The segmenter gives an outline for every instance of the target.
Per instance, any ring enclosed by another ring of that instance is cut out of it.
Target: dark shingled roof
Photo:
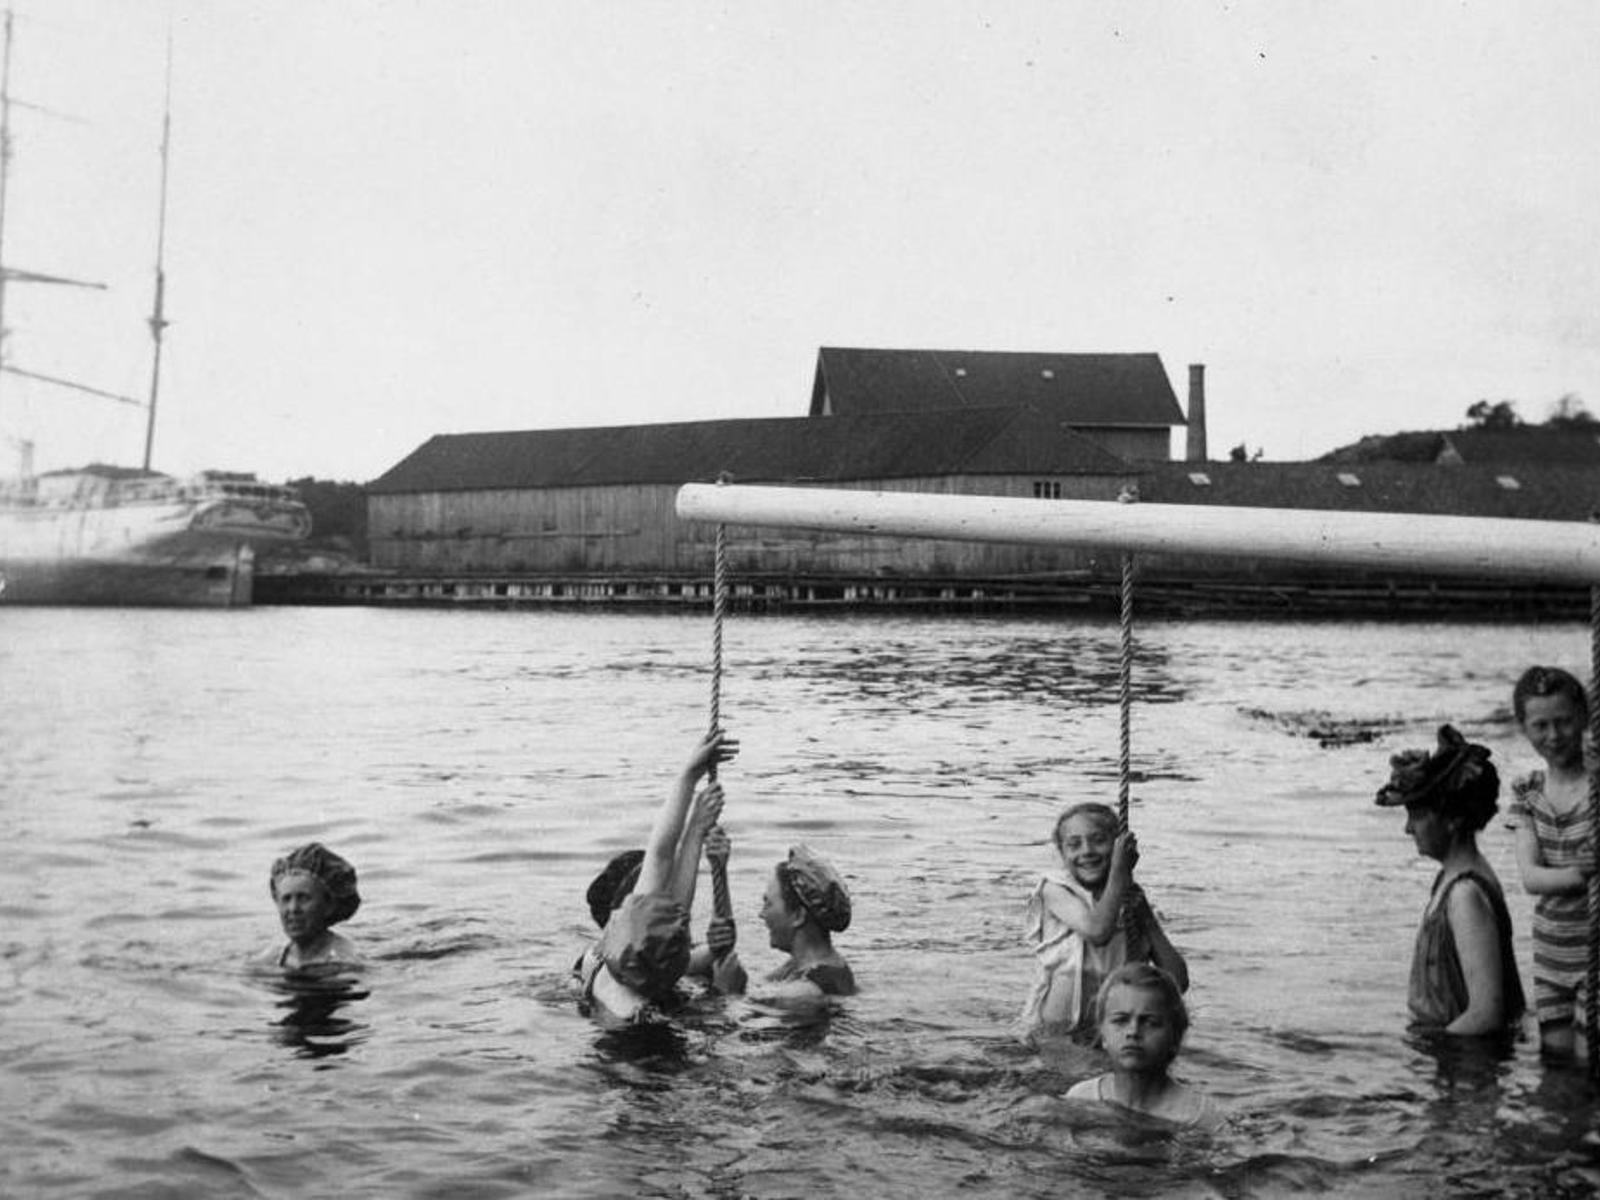
[[[852,416],[864,414],[1028,405],[1077,427],[1170,427],[1187,423],[1157,353],[1033,353],[978,351],[859,349],[824,347],[819,350],[810,415]]]
[[[1600,507],[1600,470],[1567,466],[1526,470],[1504,465],[1495,467],[1386,462],[1350,463],[1291,463],[1179,462],[1155,465],[1141,471],[1138,494],[1142,502],[1272,508],[1361,511],[1587,521],[1591,510]],[[1209,482],[1199,485],[1191,477],[1198,472]],[[1340,481],[1341,473],[1356,480],[1354,486]],[[1514,480],[1516,487],[1504,486],[1502,479]]]
[[[436,435],[366,488],[370,494],[709,482],[725,471],[741,482],[829,482],[968,474],[1104,475],[1130,477],[1133,470],[1125,461],[1044,414],[1025,408],[992,408],[939,413],[909,413],[814,420],[809,418],[746,419],[571,429]]]
[[[1369,436],[1352,445],[1328,453],[1321,462],[1454,462],[1487,466],[1501,464],[1600,465],[1600,427],[1565,429],[1539,426],[1508,429],[1471,428],[1444,432],[1414,432]]]

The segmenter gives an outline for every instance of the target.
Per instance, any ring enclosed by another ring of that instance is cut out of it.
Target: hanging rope
[[[1131,731],[1133,640],[1133,608],[1135,561],[1133,553],[1123,553],[1121,561],[1119,689],[1119,769],[1118,814],[1119,832],[1127,832],[1130,826],[1129,816],[1131,771]],[[1120,503],[1137,502],[1137,489],[1130,487],[1123,490],[1118,497]]]
[[[1600,776],[1591,770],[1588,774],[1589,793],[1588,800],[1592,835],[1591,840],[1596,870],[1588,879],[1587,894],[1589,933],[1586,978],[1586,1010],[1584,1015],[1588,1065],[1591,1080],[1600,1080]],[[1600,586],[1590,585],[1591,661],[1589,700],[1589,729],[1591,746],[1600,747]]]
[[[1119,833],[1127,833],[1130,827],[1132,670],[1133,656],[1133,606],[1135,561],[1133,553],[1126,552],[1121,556],[1119,678],[1119,777],[1117,814]],[[1125,902],[1118,918],[1130,942],[1134,932],[1132,906]],[[1118,499],[1122,503],[1134,503],[1137,499],[1137,490],[1131,486],[1120,493]]]
[[[720,731],[721,686],[723,671],[723,632],[727,603],[726,527],[719,523],[716,530],[713,571],[713,639],[709,723],[709,731],[713,735]],[[717,856],[709,859],[713,893],[714,912],[717,917],[731,919],[732,909],[724,858]],[[715,781],[717,773],[714,761],[708,771],[708,779]],[[729,483],[732,477],[725,473],[718,478],[719,485]]]
[[[1119,830],[1126,833],[1130,826],[1129,816],[1131,772],[1131,720],[1132,692],[1134,557],[1131,553],[1124,553],[1121,562],[1119,688],[1119,771],[1118,816]]]

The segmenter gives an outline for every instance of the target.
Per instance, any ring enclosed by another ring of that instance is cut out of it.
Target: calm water
[[[1133,730],[1141,877],[1192,966],[1194,1027],[1179,1071],[1226,1102],[1234,1125],[1211,1143],[1064,1110],[1048,1099],[1097,1068],[1087,1053],[1027,1053],[1007,1036],[1032,966],[1018,939],[1026,891],[1051,859],[1047,833],[1065,801],[1116,798],[1115,626],[1070,620],[734,618],[728,630],[724,714],[745,752],[724,774],[743,959],[754,969],[776,965],[755,914],[769,864],[804,839],[838,862],[855,890],[857,923],[839,939],[865,990],[826,1026],[790,1029],[739,1007],[698,1013],[675,1040],[644,1045],[600,1033],[574,1011],[565,972],[591,932],[581,893],[607,855],[637,842],[705,721],[710,631],[707,617],[262,609],[244,613],[0,610],[0,836],[0,1193],[9,1196],[1269,1196],[1305,1189],[1342,1197],[1411,1194],[1587,1195],[1600,1175],[1599,1107],[1581,1072],[1542,1069],[1530,1042],[1505,1061],[1444,1057],[1404,1038],[1404,985],[1412,936],[1431,876],[1393,814],[1370,804],[1394,748],[1429,744],[1441,718],[1492,744],[1504,773],[1533,765],[1506,712],[1511,680],[1531,660],[1586,666],[1584,627],[1182,623],[1141,627]],[[358,988],[311,995],[241,971],[244,957],[279,942],[266,879],[273,857],[316,837],[357,863],[365,905],[345,930],[375,961]],[[1496,823],[1485,847],[1510,887],[1525,974],[1529,903],[1516,886],[1509,834]],[[1375,739],[1324,746],[1326,731]]]

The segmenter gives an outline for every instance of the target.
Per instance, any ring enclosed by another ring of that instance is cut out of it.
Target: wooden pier
[[[1576,585],[1371,574],[1279,571],[1226,576],[1151,574],[1139,576],[1138,606],[1143,615],[1192,618],[1313,617],[1336,619],[1443,619],[1493,621],[1579,621],[1588,618],[1588,589]],[[585,608],[689,610],[709,609],[712,599],[710,578],[650,574],[530,575],[484,574],[434,575],[366,572],[359,573],[257,575],[254,600],[257,604],[535,610]],[[977,579],[776,575],[737,577],[730,584],[729,606],[741,612],[914,611],[965,613],[1066,612],[1115,614],[1118,606],[1118,578],[1083,572],[1064,575]]]

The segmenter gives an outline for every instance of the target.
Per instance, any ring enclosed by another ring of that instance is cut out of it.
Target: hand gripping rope
[[[712,735],[720,731],[721,683],[723,671],[723,632],[727,603],[726,527],[720,523],[716,527],[713,575],[713,643],[709,719],[709,728]],[[713,891],[713,906],[715,917],[731,920],[733,914],[727,878],[725,856],[709,857],[709,862]],[[708,779],[715,781],[718,767],[713,760],[708,771]],[[718,478],[719,485],[731,482],[731,477],[725,473]]]

